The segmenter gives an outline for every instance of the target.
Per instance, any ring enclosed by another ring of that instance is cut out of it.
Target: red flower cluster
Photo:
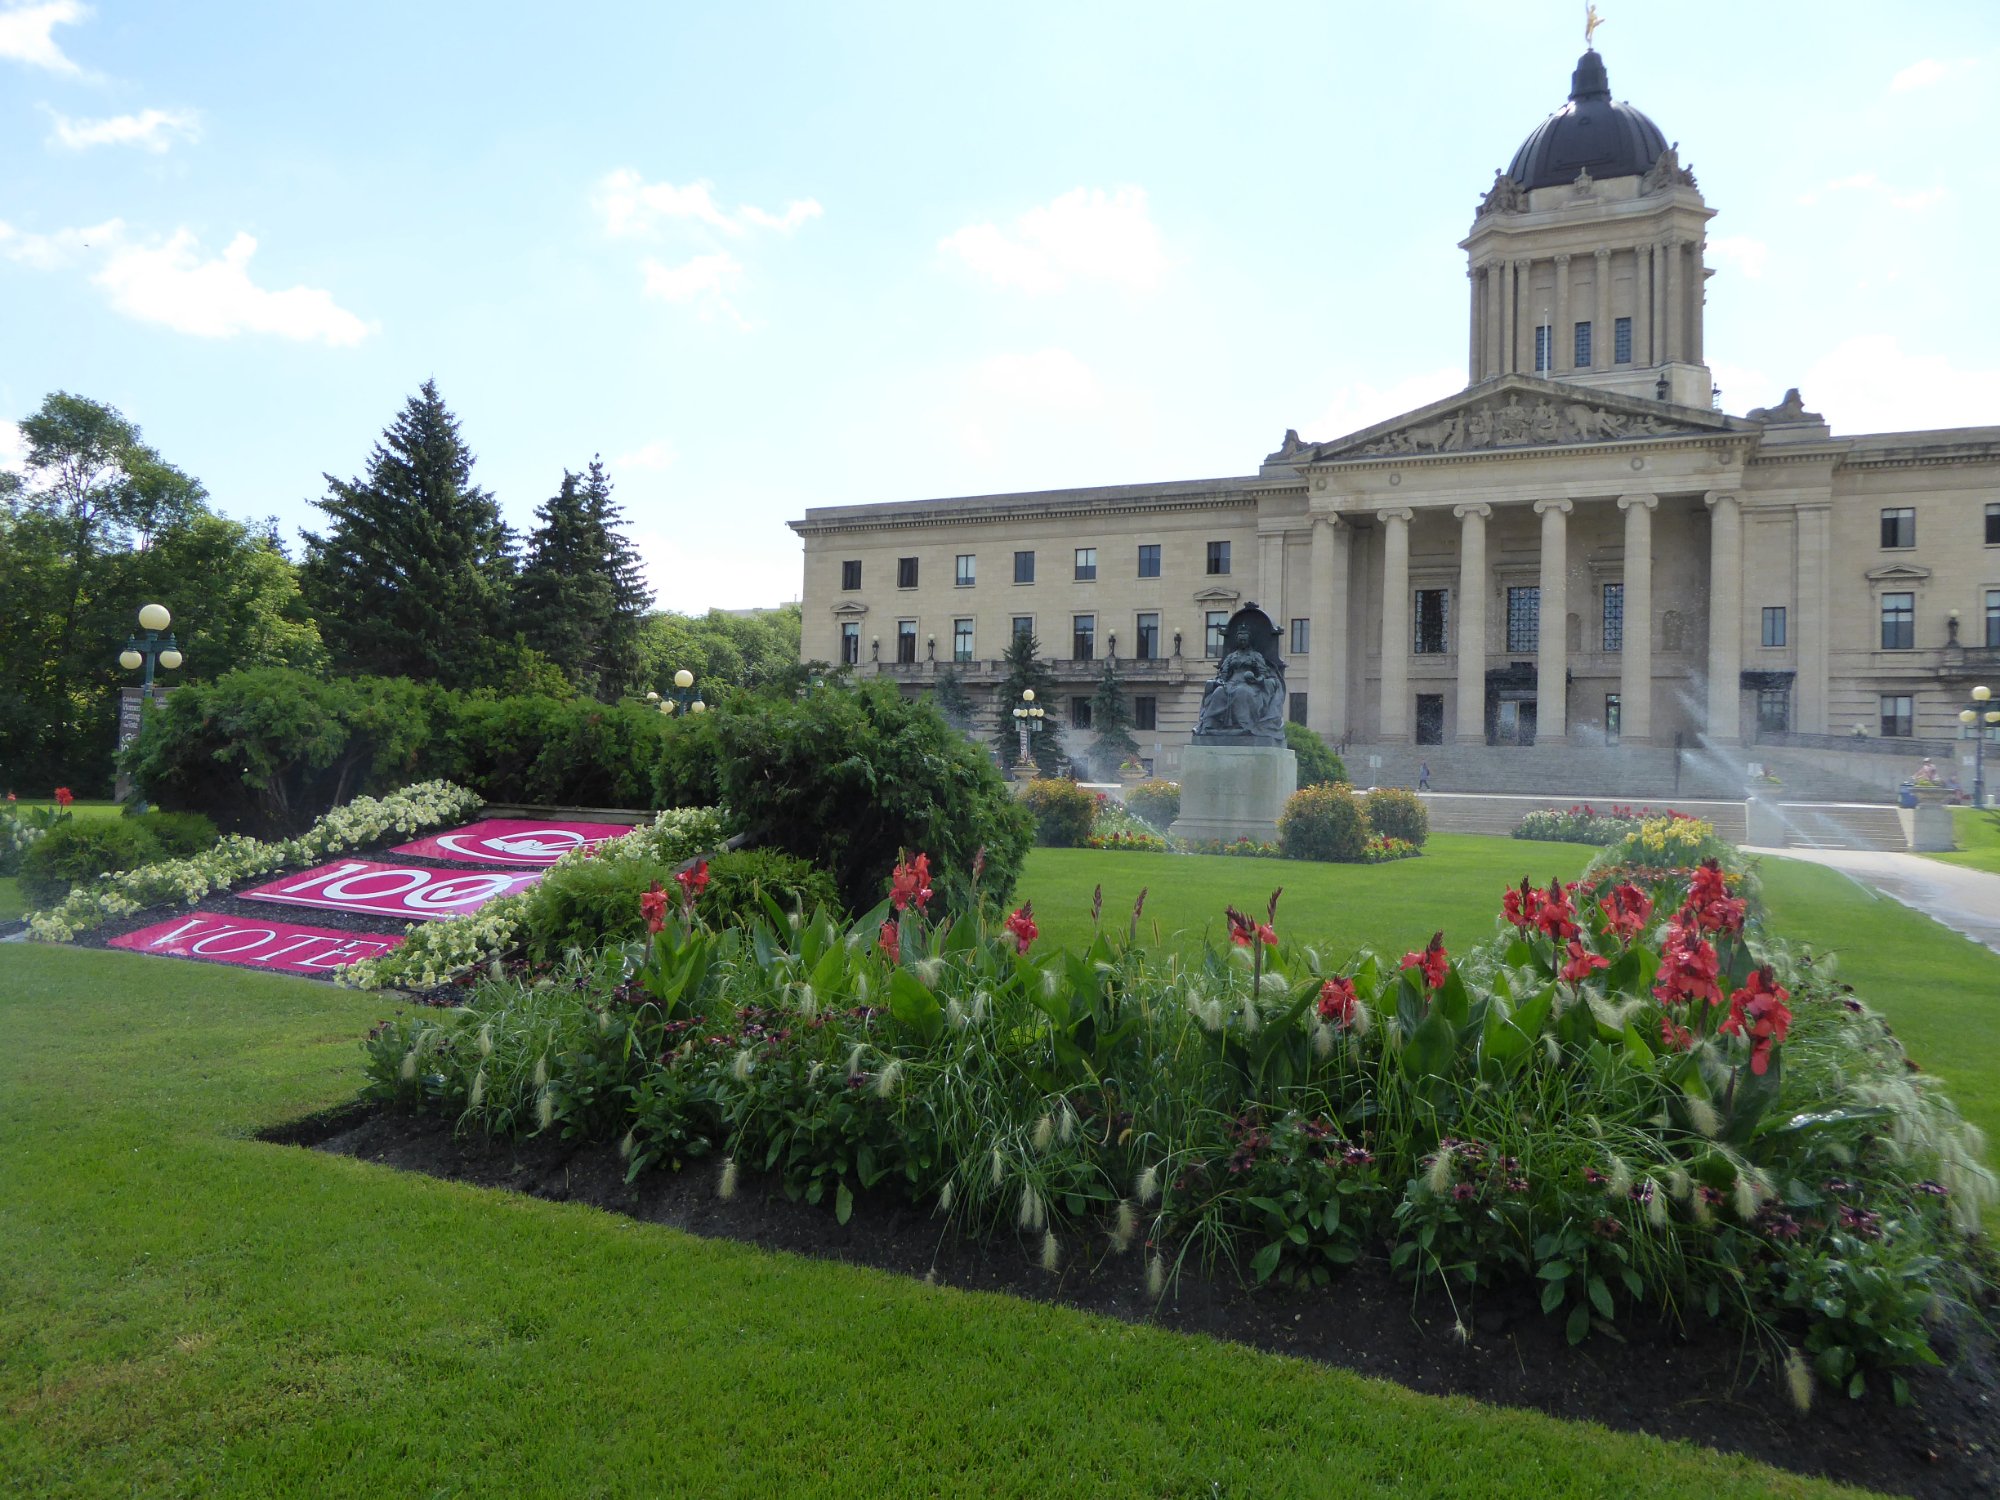
[[[912,860],[900,858],[892,874],[891,899],[894,909],[899,913],[912,905],[921,913],[932,896],[931,875],[927,854],[920,853]]]
[[[1344,1028],[1352,1023],[1358,1004],[1358,999],[1352,980],[1343,976],[1333,976],[1323,983],[1317,1007],[1321,1020]]]
[[[667,898],[659,882],[653,882],[649,890],[641,895],[640,902],[642,915],[649,933],[656,934],[664,928]]]
[[[1032,902],[1028,901],[1008,916],[1004,924],[1005,928],[1016,940],[1018,952],[1025,953],[1040,933],[1033,919]]]
[[[898,918],[892,917],[883,922],[878,935],[878,949],[893,962],[900,962],[900,932]]]
[[[1662,954],[1662,961],[1653,990],[1654,997],[1667,1005],[1700,999],[1719,1006],[1723,998],[1718,985],[1719,962],[1714,948],[1687,919],[1685,907],[1669,925]]]
[[[1539,893],[1539,904],[1532,920],[1539,929],[1558,943],[1576,937],[1580,931],[1570,897],[1575,888],[1575,883],[1567,885],[1553,877],[1547,892]]]
[[[691,905],[694,898],[700,895],[706,889],[710,879],[708,862],[704,859],[692,869],[679,871],[674,878],[680,884],[684,901]]]
[[[1252,918],[1230,906],[1226,910],[1232,940],[1239,946],[1248,946],[1260,940],[1267,946],[1275,946],[1278,940],[1274,927],[1268,922],[1259,925]]]
[[[1711,858],[1702,862],[1693,873],[1689,896],[1678,919],[1704,932],[1738,933],[1742,928],[1746,906],[1742,899],[1730,897],[1725,877],[1716,860]]]
[[[1626,882],[1613,887],[1601,901],[1600,908],[1606,918],[1607,930],[1628,944],[1636,938],[1651,917],[1653,905],[1646,893],[1636,885]]]
[[[1408,952],[1402,957],[1401,968],[1406,971],[1413,969],[1420,971],[1424,986],[1433,990],[1440,988],[1449,972],[1449,960],[1442,938],[1442,931],[1437,931],[1424,951]]]
[[[1571,938],[1568,943],[1569,961],[1563,965],[1560,971],[1560,979],[1573,984],[1581,984],[1591,972],[1609,967],[1609,960],[1585,947],[1578,938]]]
[[[73,793],[66,787],[56,787],[53,794],[54,800],[58,808],[68,808],[74,801]]]
[[[1785,1040],[1792,1017],[1787,1005],[1788,992],[1776,983],[1771,967],[1764,966],[1752,972],[1745,988],[1734,991],[1730,997],[1730,1014],[1717,1029],[1723,1033],[1743,1036],[1752,1042],[1751,1072],[1761,1076],[1768,1070],[1770,1053],[1774,1045]]]

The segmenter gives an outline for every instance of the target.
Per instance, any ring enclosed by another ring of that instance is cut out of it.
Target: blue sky
[[[811,505],[1246,473],[1289,427],[1327,438],[1462,387],[1466,316],[1461,237],[1495,168],[1564,96],[1581,41],[1581,4],[887,5],[135,4],[0,0],[0,463],[19,456],[15,420],[58,387],[115,403],[230,513],[311,526],[324,472],[357,474],[381,429],[424,378],[437,378],[511,519],[524,526],[567,468],[606,457],[664,605],[684,609],[775,603],[798,593],[798,545],[783,523]],[[1844,432],[1999,423],[2000,7],[1605,3],[1598,40],[1614,86],[1677,140],[1713,208],[1708,350],[1730,411],[1775,401],[1793,383]]]

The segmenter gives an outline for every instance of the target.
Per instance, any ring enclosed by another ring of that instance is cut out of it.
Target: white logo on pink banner
[[[475,873],[389,865],[357,860],[319,867],[240,893],[245,898],[408,919],[446,919],[465,914],[496,898],[522,890],[542,879],[541,871]]]
[[[516,865],[548,865],[581,848],[597,846],[631,832],[629,825],[598,823],[560,823],[491,818],[453,831],[395,847],[391,852],[443,860],[477,861]]]
[[[403,942],[402,935],[354,934],[283,923],[199,913],[111,938],[110,947],[170,956],[204,958],[227,963],[304,974],[321,973],[387,952]]]

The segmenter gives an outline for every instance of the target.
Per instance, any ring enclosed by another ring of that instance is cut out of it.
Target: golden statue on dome
[[[1585,8],[1586,15],[1585,24],[1585,36],[1587,48],[1594,48],[1594,31],[1605,22],[1599,14],[1596,5],[1587,1]]]

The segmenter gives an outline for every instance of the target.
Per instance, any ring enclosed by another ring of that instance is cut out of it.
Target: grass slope
[[[1233,1346],[684,1236],[588,1211],[463,1187],[246,1139],[255,1128],[348,1098],[357,1079],[356,1035],[381,1013],[381,1002],[294,980],[115,953],[7,945],[0,950],[0,1452],[9,1492],[42,1496],[184,1495],[1322,1495],[1363,1487],[1437,1496],[1821,1496],[1843,1492],[1731,1457],[1398,1388]]]
[[[1992,873],[2000,873],[2000,809],[1978,809],[1969,807],[1952,808],[1956,851],[1932,854],[1927,857]],[[2000,756],[1990,757],[1993,775],[2000,776]]]
[[[1141,887],[1149,889],[1141,933],[1198,950],[1205,932],[1211,942],[1226,943],[1225,903],[1262,918],[1271,890],[1284,887],[1276,926],[1285,939],[1320,944],[1341,958],[1363,944],[1394,957],[1425,943],[1441,927],[1451,948],[1490,936],[1504,889],[1527,875],[1539,884],[1576,877],[1596,852],[1591,847],[1471,835],[1434,834],[1422,857],[1373,866],[1117,851],[1035,849],[1031,851],[1016,895],[1034,902],[1036,921],[1045,941],[1079,947],[1089,941],[1092,890],[1102,883],[1106,927],[1122,933]]]

